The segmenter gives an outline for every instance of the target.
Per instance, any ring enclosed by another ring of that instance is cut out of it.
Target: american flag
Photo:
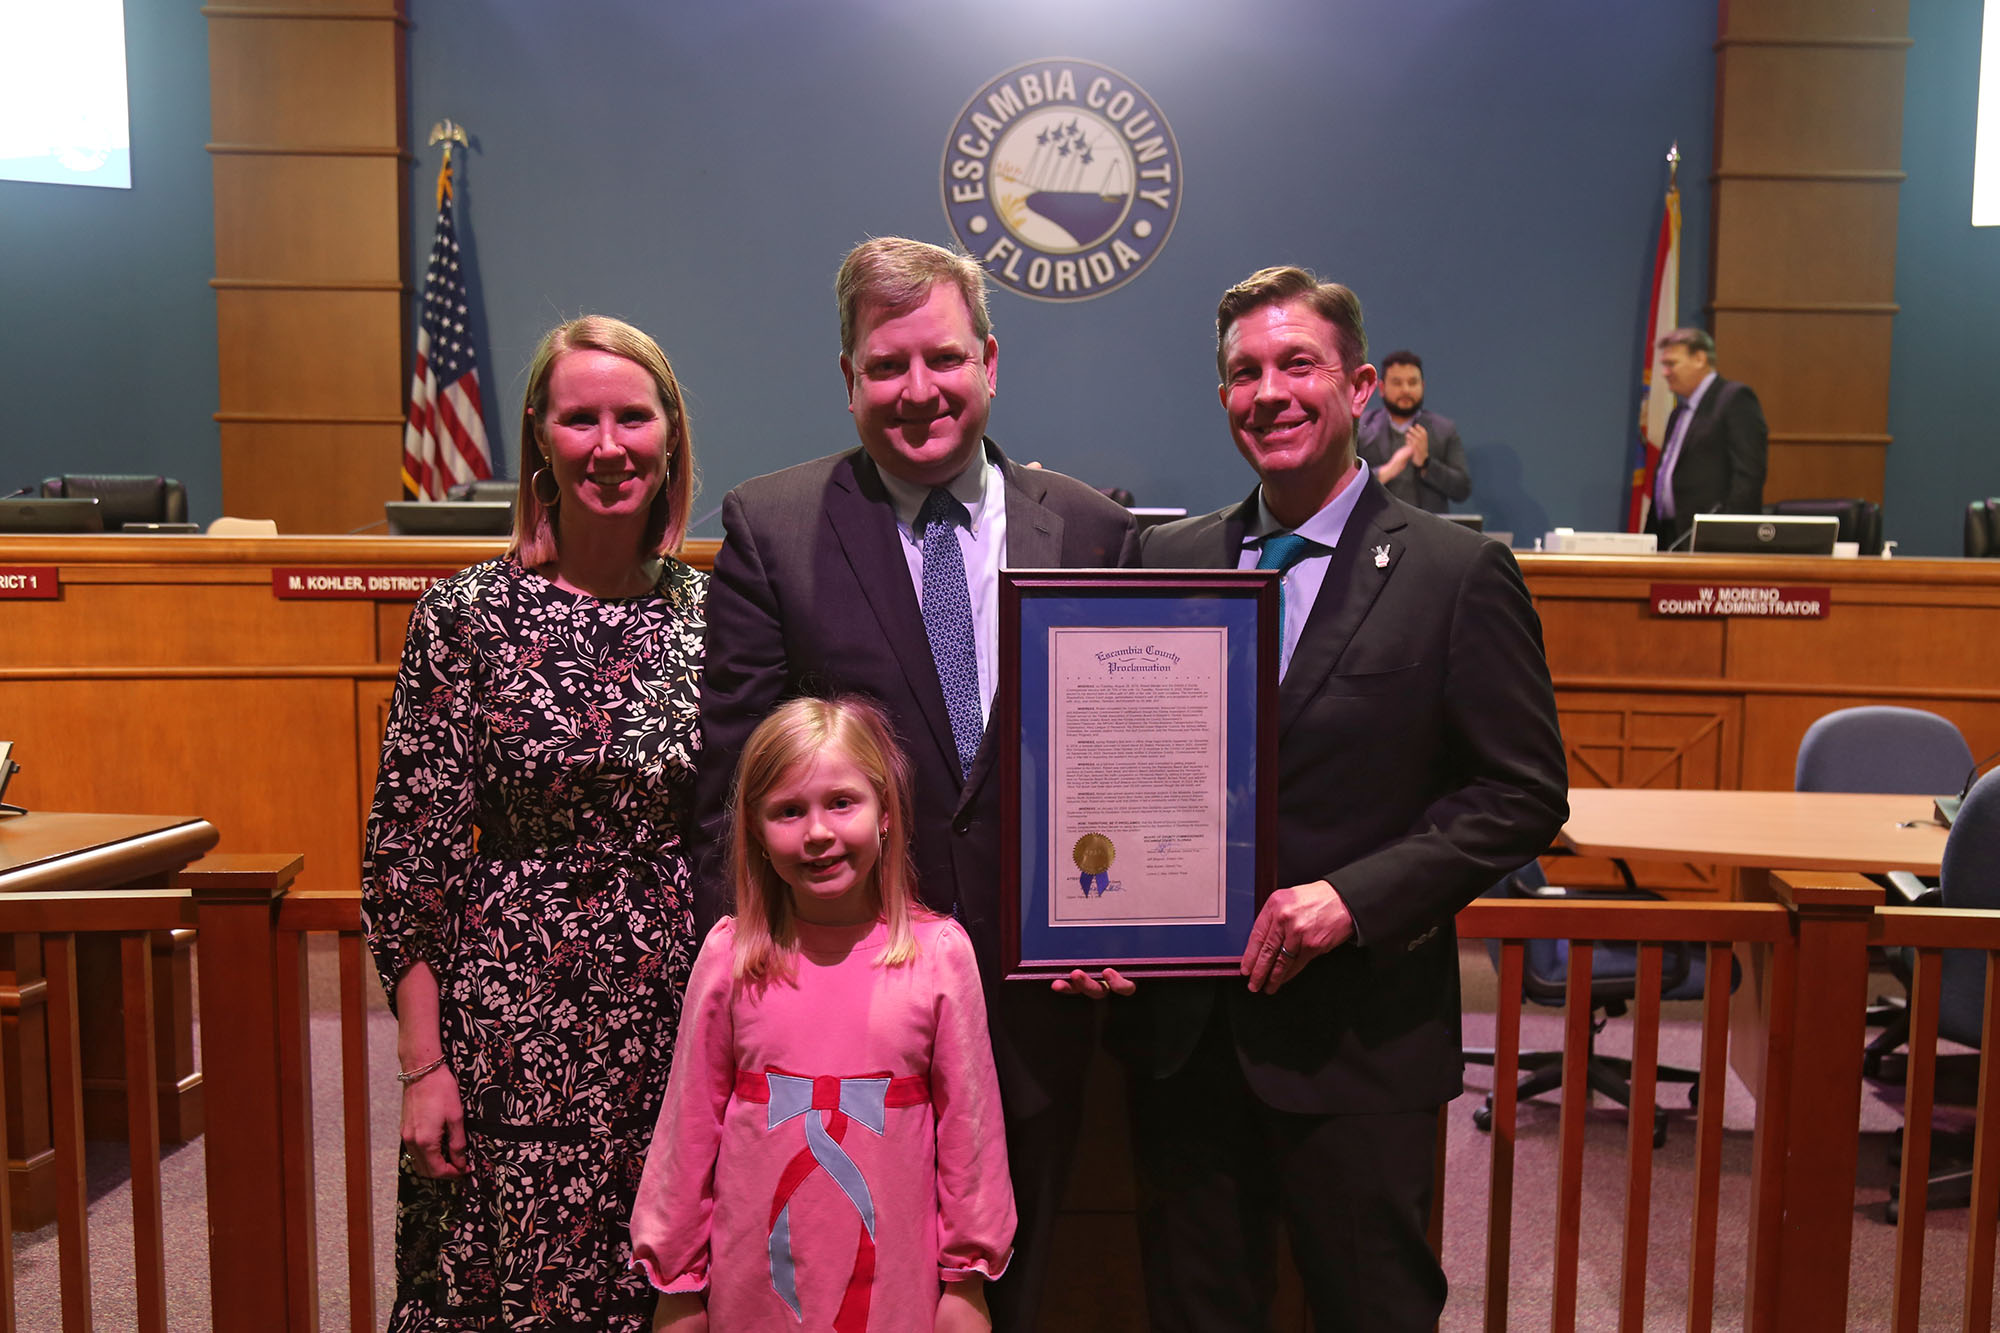
[[[406,492],[416,499],[443,500],[451,484],[492,477],[492,460],[483,425],[475,352],[466,329],[467,296],[453,218],[450,151],[448,144],[438,184],[438,219],[426,273],[403,452],[403,481]]]

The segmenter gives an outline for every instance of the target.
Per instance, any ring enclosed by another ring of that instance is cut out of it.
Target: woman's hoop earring
[[[535,499],[546,509],[554,509],[558,507],[560,496],[559,488],[548,468],[544,466],[535,470],[530,479],[530,487]],[[544,478],[548,481],[551,494],[545,495],[543,491]]]

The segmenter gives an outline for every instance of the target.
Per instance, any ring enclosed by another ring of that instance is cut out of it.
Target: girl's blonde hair
[[[830,752],[840,754],[862,772],[878,799],[884,818],[883,847],[873,875],[889,936],[880,964],[892,967],[910,961],[918,953],[912,923],[931,914],[916,900],[914,867],[909,850],[911,768],[878,704],[856,695],[827,698],[800,697],[790,700],[769,714],[750,735],[738,762],[731,805],[729,850],[736,911],[733,975],[738,982],[762,983],[793,978],[798,944],[791,887],[776,873],[757,834],[757,812],[770,794],[790,773]]]

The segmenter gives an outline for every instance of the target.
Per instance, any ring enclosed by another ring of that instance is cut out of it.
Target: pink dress
[[[976,962],[963,927],[947,917],[917,920],[918,957],[898,967],[879,966],[887,926],[817,927],[801,924],[797,981],[752,988],[731,983],[734,919],[724,918],[704,941],[686,993],[673,1067],[632,1216],[633,1262],[664,1292],[706,1291],[710,1326],[714,1330],[930,1330],[942,1281],[978,1274],[997,1278],[1009,1260],[1015,1221],[999,1096]]]

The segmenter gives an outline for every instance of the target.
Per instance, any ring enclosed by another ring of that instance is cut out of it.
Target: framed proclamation
[[[1256,915],[1274,880],[1278,577],[1272,570],[1020,570],[999,574],[1000,671],[995,703],[1001,789],[1001,916],[1004,974],[1010,979],[1048,979],[1109,966],[1134,976],[1235,975]]]

